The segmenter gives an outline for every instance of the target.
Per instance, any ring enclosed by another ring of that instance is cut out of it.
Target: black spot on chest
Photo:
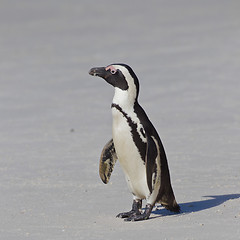
[[[126,119],[129,126],[131,130],[131,134],[134,142],[137,147],[141,157],[145,164],[146,147],[146,143],[143,142],[137,129],[137,124],[134,122],[132,120],[122,109],[119,105],[113,103],[112,106],[112,108],[116,108]],[[145,135],[143,130],[142,127],[140,131],[145,138]]]

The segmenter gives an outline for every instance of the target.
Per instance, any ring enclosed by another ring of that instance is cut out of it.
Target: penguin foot
[[[129,217],[124,219],[124,221],[128,222],[131,221],[133,222],[136,221],[146,220],[150,217],[148,216],[144,213],[143,214],[137,215],[134,214]]]
[[[120,218],[128,218],[132,216],[137,216],[142,214],[140,213],[142,212],[138,211],[130,210],[132,211],[120,213],[115,217]]]
[[[138,221],[145,220],[149,219],[149,217],[151,213],[153,206],[151,204],[147,204],[145,209],[144,213],[136,215],[137,214],[133,214],[129,217],[123,220],[126,221]]]
[[[134,215],[135,216],[141,215],[142,200],[135,199],[134,201],[133,199],[132,210],[128,212],[119,213],[116,217],[121,218],[128,218]]]

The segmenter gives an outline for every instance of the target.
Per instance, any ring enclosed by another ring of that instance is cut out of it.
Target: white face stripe
[[[128,85],[131,81],[134,85],[134,80],[128,70],[128,69],[123,66],[119,65],[112,65],[108,67],[112,67],[116,69],[119,69],[125,77],[127,82],[128,82]]]

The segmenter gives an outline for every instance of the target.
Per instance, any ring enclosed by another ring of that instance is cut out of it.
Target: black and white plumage
[[[133,195],[133,202],[131,211],[118,214],[117,217],[126,218],[127,221],[135,221],[148,219],[156,202],[160,203],[167,209],[175,212],[179,212],[180,208],[175,199],[171,184],[169,170],[166,155],[160,137],[144,111],[138,102],[139,84],[137,77],[131,68],[125,64],[112,64],[106,67],[92,68],[89,72],[90,75],[102,77],[104,79],[115,88],[115,92],[112,103],[112,113],[113,123],[112,130],[113,138],[104,147],[101,154],[99,171],[101,179],[104,183],[108,183],[115,164],[118,159],[125,175],[128,186]],[[142,199],[146,199],[147,203],[145,210],[142,214]]]

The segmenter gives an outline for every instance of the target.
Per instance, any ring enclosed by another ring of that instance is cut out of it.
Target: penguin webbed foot
[[[148,216],[144,213],[143,213],[139,215],[136,215],[134,214],[129,217],[124,219],[124,221],[128,222],[133,221],[131,222],[137,221],[146,220],[150,217]]]
[[[119,213],[116,217],[121,218],[128,218],[132,216],[136,216],[141,215],[142,200],[135,199],[134,201],[133,199],[132,210],[128,212]]]
[[[138,210],[139,211],[132,210],[128,212],[119,213],[116,217],[119,218],[128,218],[132,216],[142,215],[140,214],[142,213]]]
[[[144,213],[140,214],[133,214],[129,217],[123,220],[126,221],[138,221],[145,220],[149,219],[149,217],[151,213],[153,206],[151,204],[147,204],[145,209]]]

